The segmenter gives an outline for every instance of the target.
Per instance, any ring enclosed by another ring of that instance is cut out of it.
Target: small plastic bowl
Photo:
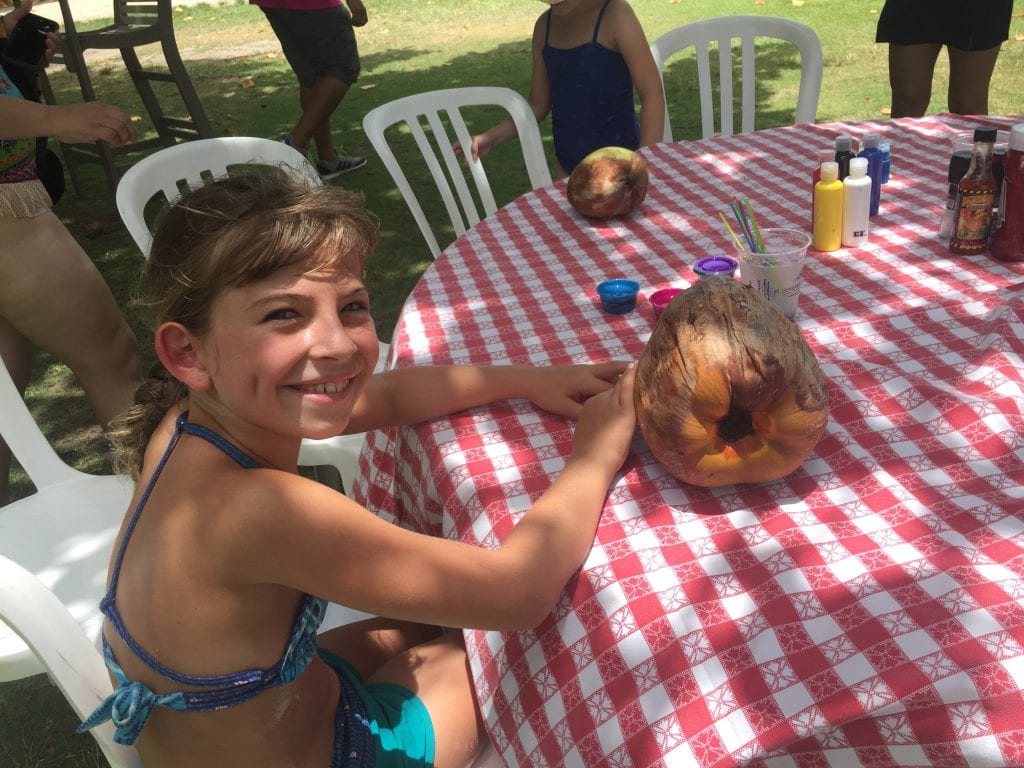
[[[655,317],[660,316],[672,299],[685,289],[679,288],[664,288],[653,293],[649,298],[650,303],[654,310]]]
[[[636,281],[625,279],[613,279],[599,283],[596,289],[604,311],[611,314],[622,314],[627,313],[635,309],[639,285]]]
[[[737,260],[728,256],[714,256],[702,258],[693,264],[693,270],[701,279],[714,276],[731,277],[734,275],[739,265]]]

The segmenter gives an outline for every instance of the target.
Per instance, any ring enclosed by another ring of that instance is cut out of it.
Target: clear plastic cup
[[[801,230],[778,228],[768,228],[759,230],[767,253],[762,253],[750,250],[744,242],[738,250],[741,281],[752,286],[758,294],[776,306],[791,319],[796,316],[802,282],[801,275],[812,236]]]

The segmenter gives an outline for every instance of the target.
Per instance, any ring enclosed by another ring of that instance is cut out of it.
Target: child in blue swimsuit
[[[104,654],[116,688],[81,728],[112,720],[118,742],[136,745],[147,768],[263,766],[343,767],[465,766],[476,756],[485,739],[460,634],[438,626],[523,630],[546,617],[588,552],[611,479],[625,459],[634,431],[633,368],[622,361],[573,366],[410,367],[373,375],[379,348],[362,275],[378,233],[359,196],[333,186],[311,188],[284,174],[248,174],[212,182],[166,207],[157,224],[141,298],[155,315],[154,350],[159,363],[113,432],[119,467],[139,480],[112,559],[104,611]],[[377,517],[347,497],[296,473],[300,440],[416,422],[506,398],[526,398],[554,413],[576,419],[574,450],[561,473],[498,550],[412,533]],[[328,600],[381,617],[316,634]]]
[[[528,101],[540,123],[550,111],[557,164],[555,177],[565,177],[590,151],[607,146],[621,146],[631,149],[663,141],[664,101],[661,78],[641,25],[627,0],[542,0],[553,6],[537,20],[533,34],[533,69]],[[517,136],[510,117],[482,134],[473,137],[471,152],[473,159],[485,157],[493,147]],[[641,103],[639,122],[634,109],[634,89]]]

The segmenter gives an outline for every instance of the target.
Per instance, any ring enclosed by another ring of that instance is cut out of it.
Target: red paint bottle
[[[1015,126],[1011,130],[1007,154],[1004,164],[1003,185],[999,217],[1001,224],[992,237],[991,253],[999,260],[1014,262],[1024,262],[1024,123]]]

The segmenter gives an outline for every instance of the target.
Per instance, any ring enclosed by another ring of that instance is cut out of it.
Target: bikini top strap
[[[605,0],[601,8],[597,19],[595,25],[593,37],[593,42],[597,42],[598,35],[603,16],[607,7],[611,0]]]
[[[110,583],[106,594],[99,605],[106,615],[108,607],[113,603],[122,563],[128,543],[153,489],[183,432],[194,435],[206,440],[222,450],[244,468],[258,468],[260,464],[224,438],[206,427],[188,422],[188,411],[186,410],[176,418],[174,433],[134,510],[119,545],[112,570]]]

